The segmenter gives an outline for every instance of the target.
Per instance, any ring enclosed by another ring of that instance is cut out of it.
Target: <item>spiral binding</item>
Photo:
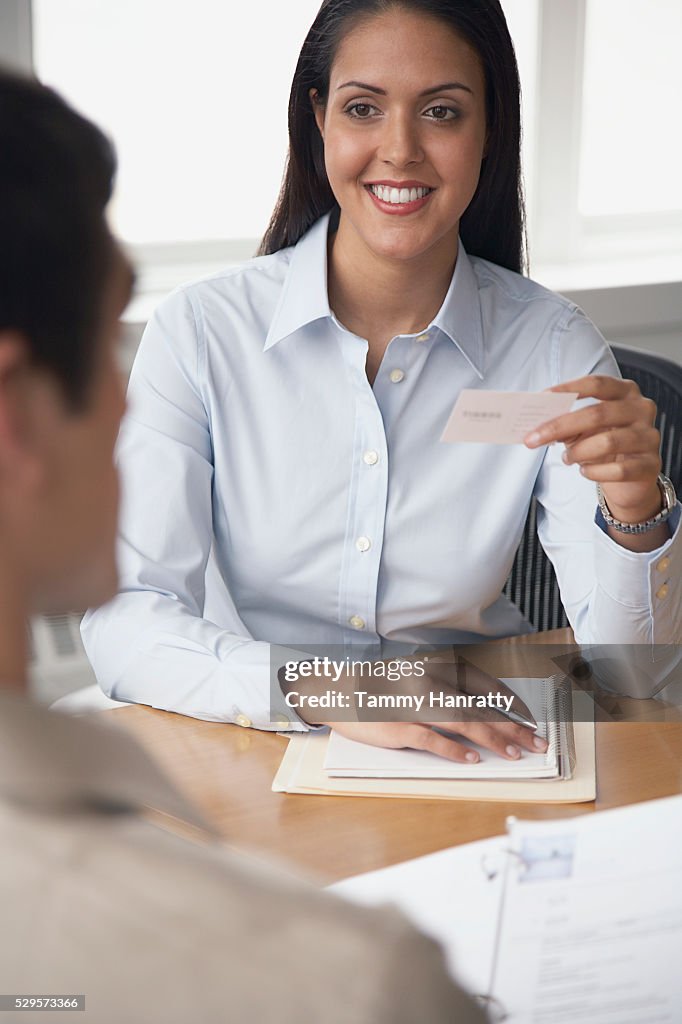
[[[575,771],[576,761],[576,754],[573,724],[574,709],[573,702],[573,685],[570,677],[559,675],[553,675],[547,681],[547,690],[553,695],[552,719],[558,726],[558,741],[559,775],[562,779],[570,779]]]

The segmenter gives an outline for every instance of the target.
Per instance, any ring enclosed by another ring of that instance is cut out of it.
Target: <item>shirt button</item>
[[[356,541],[356,547],[360,552],[364,552],[368,551],[371,546],[371,541],[365,536],[360,536]]]
[[[395,383],[399,383],[403,380],[405,376],[404,372],[400,369],[393,369],[390,374],[390,378],[391,382]]]
[[[428,341],[430,336],[428,332],[427,332],[417,335],[415,340],[420,343],[422,343]]]
[[[667,571],[670,564],[670,560],[668,556],[664,557],[658,562],[656,567],[659,572],[663,573]]]
[[[252,722],[250,718],[241,713],[236,716],[234,723],[242,727],[247,728],[252,726]]]
[[[379,458],[378,452],[374,450],[369,450],[364,453],[363,457],[363,461],[369,466],[373,466],[378,462]]]
[[[279,730],[287,730],[291,728],[291,723],[289,719],[285,715],[281,714],[274,715],[272,720]]]
[[[350,625],[354,628],[360,630],[365,629],[365,621],[360,616],[354,615],[349,620]]]
[[[667,597],[669,589],[667,584],[663,584],[659,589],[656,594],[657,598],[661,600],[665,599]]]

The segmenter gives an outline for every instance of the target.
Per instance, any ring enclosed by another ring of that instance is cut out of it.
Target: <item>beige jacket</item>
[[[204,1022],[327,1024],[468,1024],[484,1020],[478,1009],[448,979],[440,950],[393,909],[373,910],[352,906],[267,865],[230,853],[217,841],[204,845],[183,840],[144,820],[138,812],[150,806],[198,824],[198,817],[131,737],[106,723],[71,719],[31,704],[18,695],[1,692],[0,701],[0,994],[85,995],[85,1011],[0,1013],[3,1024],[55,1021],[61,1024],[200,1024]]]

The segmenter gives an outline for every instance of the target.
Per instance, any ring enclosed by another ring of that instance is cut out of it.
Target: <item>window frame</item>
[[[668,252],[680,254],[682,233],[682,211],[674,210],[635,214],[583,215],[579,207],[579,186],[587,0],[540,0],[537,59],[538,64],[533,175],[535,187],[529,215],[530,230],[540,266],[615,261],[632,260]],[[556,203],[556,193],[562,194],[563,203]]]
[[[4,0],[0,7],[0,64],[13,69],[27,73],[33,73],[32,14],[32,0]]]

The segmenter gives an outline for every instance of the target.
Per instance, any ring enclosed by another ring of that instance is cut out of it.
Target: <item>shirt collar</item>
[[[325,214],[312,226],[293,248],[290,263],[282,292],[264,346],[265,351],[307,324],[322,318],[330,318],[332,314],[329,306],[327,286],[327,242],[330,214]]]
[[[478,283],[471,261],[460,239],[455,270],[445,299],[432,324],[440,329],[459,349],[480,378],[484,377],[484,351],[480,301]]]
[[[332,317],[327,291],[327,247],[328,227],[331,214],[326,214],[315,223],[293,248],[290,263],[283,288],[264,346],[265,351],[304,326],[317,320]],[[460,240],[455,270],[446,297],[432,324],[445,334],[460,350],[479,377],[483,377],[484,360],[483,339],[478,283],[470,260]]]
[[[129,813],[152,810],[167,814],[208,832],[213,831],[190,802],[177,792],[160,768],[122,727],[100,721],[100,716],[86,720],[51,711],[32,702],[19,692],[2,689],[0,693],[0,798],[31,809],[54,812]]]

